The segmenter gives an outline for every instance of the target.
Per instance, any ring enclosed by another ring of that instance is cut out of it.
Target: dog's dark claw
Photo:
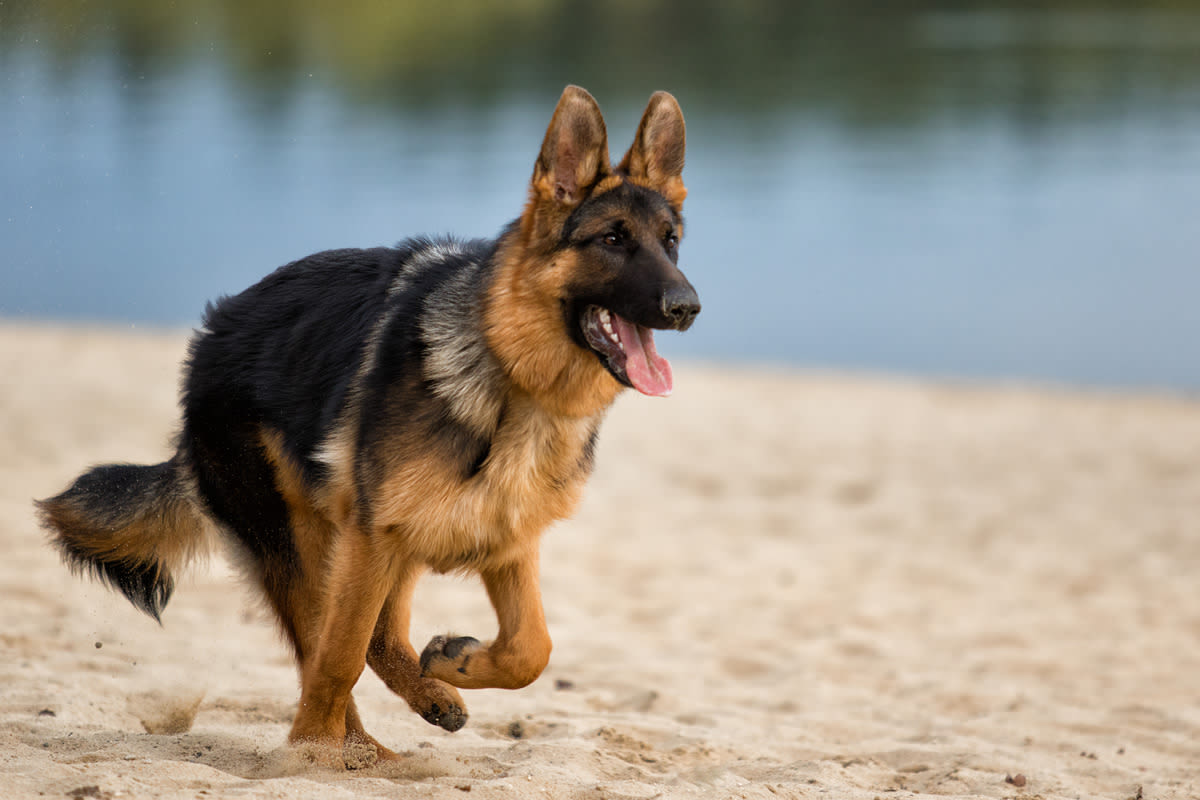
[[[461,708],[452,704],[444,713],[436,702],[422,717],[431,724],[439,726],[449,732],[455,732],[459,730],[466,724],[468,717],[467,713]]]

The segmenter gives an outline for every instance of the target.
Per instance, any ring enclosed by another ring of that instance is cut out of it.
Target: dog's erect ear
[[[541,198],[572,208],[582,202],[588,191],[596,182],[610,173],[606,127],[598,105],[593,97],[581,87],[571,85],[564,89],[548,128],[532,179],[533,188]]]
[[[617,169],[636,182],[644,184],[663,195],[676,210],[680,209],[687,193],[680,176],[684,167],[686,130],[682,112],[675,98],[664,90],[652,95],[639,124],[633,144]]]

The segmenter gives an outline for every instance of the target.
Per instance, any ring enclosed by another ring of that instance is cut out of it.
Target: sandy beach
[[[622,396],[602,433],[597,468],[579,515],[547,532],[543,547],[543,591],[555,650],[545,675],[525,690],[466,692],[471,721],[455,735],[427,725],[367,671],[354,691],[368,730],[407,759],[353,772],[316,769],[284,746],[299,689],[289,654],[261,607],[220,557],[182,580],[160,626],[103,587],[72,576],[42,539],[30,500],[56,493],[92,462],[161,462],[177,422],[176,389],[187,333],[0,324],[0,783],[4,798],[779,798],[1089,798],[1183,800],[1200,794],[1200,401],[1161,394],[1104,392],[678,364],[675,397]],[[430,576],[418,591],[412,641],[449,631],[489,638],[497,624],[477,581]]]

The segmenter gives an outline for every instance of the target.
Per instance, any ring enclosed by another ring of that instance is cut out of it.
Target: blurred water
[[[847,16],[785,16],[777,26],[735,19],[761,38],[724,53],[721,24],[701,25],[675,53],[636,49],[609,56],[596,44],[570,50],[475,43],[481,60],[424,76],[420,59],[368,71],[346,56],[323,56],[321,31],[308,30],[281,64],[262,43],[201,25],[191,34],[173,19],[146,33],[123,17],[76,18],[53,3],[46,16],[0,19],[0,316],[193,325],[207,298],[240,290],[276,266],[322,248],[389,244],[415,232],[492,235],[519,212],[540,139],[562,84],[575,81],[592,89],[606,113],[615,158],[628,143],[645,98],[657,87],[675,91],[689,122],[687,232],[680,260],[704,299],[704,313],[688,335],[663,338],[664,353],[699,358],[1099,384],[1200,388],[1200,223],[1200,15],[1151,9],[1134,12],[1064,10],[1032,17],[974,3],[970,14],[928,8],[868,24]],[[549,24],[542,40],[557,41],[559,28]]]

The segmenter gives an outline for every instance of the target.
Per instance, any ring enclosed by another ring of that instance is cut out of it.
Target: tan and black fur
[[[551,652],[539,591],[539,539],[548,524],[572,514],[588,476],[601,417],[625,385],[660,395],[670,391],[669,366],[653,352],[651,329],[686,329],[700,309],[696,293],[676,266],[683,198],[684,122],[675,99],[663,92],[652,96],[629,152],[616,168],[610,166],[604,121],[591,95],[569,86],[559,101],[535,166],[526,209],[496,240],[412,239],[394,248],[327,251],[282,267],[253,287],[208,307],[204,327],[192,340],[184,378],[182,429],[173,459],[154,466],[110,465],[90,469],[62,494],[39,503],[42,520],[70,566],[105,579],[156,620],[171,594],[175,571],[219,536],[227,540],[273,610],[300,664],[301,700],[289,740],[341,748],[345,742],[372,744],[381,758],[394,756],[364,732],[350,693],[366,664],[427,721],[457,731],[468,717],[458,689],[526,686],[542,673]],[[437,637],[419,654],[409,642],[410,604],[415,584],[425,570],[479,573],[500,622],[495,640]]]

